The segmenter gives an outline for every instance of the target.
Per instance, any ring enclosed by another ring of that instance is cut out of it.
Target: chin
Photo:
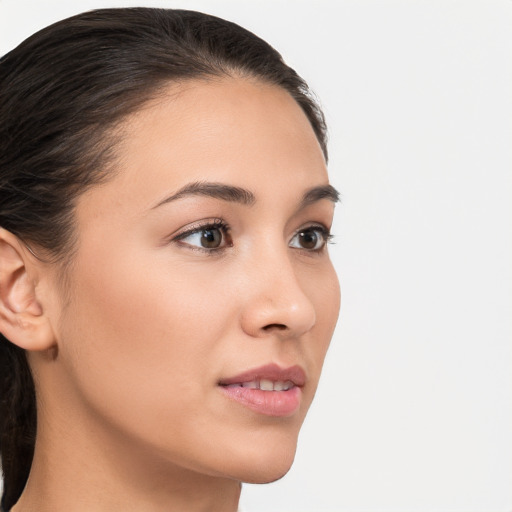
[[[235,470],[237,474],[236,479],[246,483],[259,484],[270,483],[280,479],[287,474],[291,467],[295,458],[296,446],[296,442],[292,443],[288,442],[276,447],[271,444],[261,447],[254,446],[241,462],[240,466]]]
[[[274,482],[279,480],[287,474],[290,469],[292,464],[290,463],[285,469],[281,468],[276,469],[272,468],[265,468],[265,470],[259,473],[253,473],[250,478],[246,478],[242,480],[244,483],[255,484],[265,484]]]

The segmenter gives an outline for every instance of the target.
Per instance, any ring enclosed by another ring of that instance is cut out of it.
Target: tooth
[[[285,391],[290,389],[295,386],[294,385],[292,381],[288,381],[284,382],[283,390],[285,390]]]
[[[278,381],[274,383],[274,391],[283,391],[285,388],[285,382],[281,381]]]
[[[247,388],[254,389],[258,389],[258,385],[256,381],[248,381],[250,382],[246,382],[242,383],[242,387]]]
[[[274,385],[272,381],[265,379],[261,379],[260,382],[260,389],[266,391],[273,391],[274,389]]]

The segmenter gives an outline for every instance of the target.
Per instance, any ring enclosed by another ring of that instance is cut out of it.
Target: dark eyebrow
[[[208,182],[194,182],[186,185],[173,194],[160,201],[153,209],[184,197],[197,195],[210,197],[226,201],[239,203],[245,205],[253,205],[256,199],[253,193],[243,188],[220,183]],[[325,199],[329,200],[335,203],[339,201],[340,195],[338,191],[331,185],[322,185],[313,188],[305,192],[301,201],[300,208],[301,209],[315,202]]]
[[[322,185],[313,188],[305,192],[301,202],[301,208],[305,207],[320,200],[325,199],[329,200],[335,203],[339,202],[340,198],[340,193],[331,185]]]
[[[206,196],[226,201],[240,203],[246,205],[251,205],[255,202],[255,198],[254,194],[247,190],[239,187],[219,183],[205,182],[196,182],[185,185],[175,193],[159,202],[153,209],[160,206],[184,197],[194,195]]]

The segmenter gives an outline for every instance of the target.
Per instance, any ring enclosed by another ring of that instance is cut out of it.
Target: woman
[[[242,482],[270,482],[286,474],[293,460],[298,432],[314,394],[339,309],[339,286],[326,249],[337,193],[327,180],[325,123],[304,82],[268,44],[235,24],[192,11],[146,9],[97,10],[59,22],[32,36],[0,61],[0,274],[1,450],[4,479],[3,510],[28,511],[198,510],[236,511]]]

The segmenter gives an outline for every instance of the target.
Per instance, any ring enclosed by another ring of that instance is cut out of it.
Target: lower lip
[[[285,391],[265,391],[250,388],[221,386],[222,391],[230,398],[238,402],[256,412],[264,415],[278,417],[285,417],[293,415],[298,409],[300,405],[301,395],[301,390],[298,386]]]

